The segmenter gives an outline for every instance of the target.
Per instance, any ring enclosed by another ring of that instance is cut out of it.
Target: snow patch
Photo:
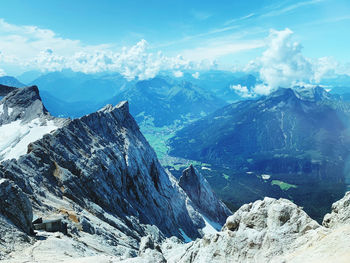
[[[263,174],[261,175],[262,179],[267,180],[271,178],[271,176],[267,174]]]
[[[0,115],[4,113],[3,106],[3,104],[1,104],[0,107]]]
[[[53,121],[49,121],[42,123],[39,118],[37,118],[28,123],[23,123],[19,120],[0,126],[0,135],[1,133],[0,142],[0,161],[14,158],[16,159],[23,155],[27,153],[27,147],[29,143],[33,142],[42,138],[46,134],[58,128]]]
[[[13,108],[8,107],[8,115],[9,115],[13,112]]]
[[[211,168],[205,167],[204,166],[200,169],[204,170],[208,170],[211,171]]]
[[[189,237],[188,237],[184,231],[180,228],[179,229],[180,233],[186,243],[192,242],[193,240]]]
[[[219,224],[210,220],[206,217],[202,215],[202,217],[205,223],[205,227],[202,230],[205,235],[208,234],[214,234],[221,230],[222,226]]]

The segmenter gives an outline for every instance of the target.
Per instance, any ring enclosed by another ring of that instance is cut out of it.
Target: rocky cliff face
[[[41,102],[36,87],[29,87],[9,94],[0,102],[5,108],[0,128],[17,121],[22,125],[34,118],[45,121],[59,122],[61,126],[35,140],[29,142],[25,141],[26,153],[10,160],[4,159],[0,164],[0,178],[12,179],[30,198],[35,216],[61,216],[67,220],[70,233],[80,242],[86,246],[89,252],[81,255],[103,253],[117,256],[121,258],[137,256],[140,238],[147,235],[158,242],[166,237],[174,236],[193,239],[201,236],[202,230],[206,225],[202,215],[187,195],[178,185],[175,179],[168,175],[160,165],[153,150],[141,133],[137,124],[130,114],[128,102],[122,102],[116,106],[108,105],[99,111],[72,121],[53,119],[47,112]],[[14,108],[10,114],[8,108]],[[20,109],[27,110],[24,114]]]
[[[17,89],[14,87],[9,86],[1,84],[0,85],[0,99],[5,96],[9,93],[15,90]]]
[[[205,178],[197,171],[196,171],[191,164],[188,168],[183,171],[182,175],[179,179],[179,185],[186,193],[200,212],[201,210],[204,215],[208,216],[208,219],[213,222],[218,222],[222,225],[225,223],[226,219],[231,213],[224,203],[221,202],[215,195],[211,189],[209,184]]]
[[[21,247],[26,243],[28,243],[33,240],[25,234],[31,234],[31,229],[33,214],[31,204],[29,200],[19,187],[9,180],[5,179],[0,179],[0,260],[4,258],[9,253]]]

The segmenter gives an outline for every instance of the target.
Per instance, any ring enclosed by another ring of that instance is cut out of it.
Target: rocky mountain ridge
[[[14,156],[17,158],[3,160],[0,164],[0,178],[11,180],[30,200],[35,217],[61,217],[67,222],[70,235],[74,238],[65,241],[82,250],[72,252],[75,256],[112,255],[120,259],[136,256],[142,237],[150,236],[152,240],[159,242],[166,237],[175,236],[181,239],[193,239],[204,235],[206,223],[202,214],[172,176],[166,173],[159,163],[155,153],[141,133],[137,124],[129,112],[128,102],[124,101],[115,106],[108,105],[99,111],[74,120],[61,120],[50,116],[42,104],[36,87],[28,87],[8,94],[0,103],[5,106],[0,128],[18,122],[23,125],[35,118],[44,123],[48,119],[53,122],[60,122],[61,126],[26,144],[26,154]],[[16,248],[11,255],[0,250],[0,257],[16,257]],[[29,242],[21,242],[24,248],[36,239],[28,237]],[[39,234],[50,240],[56,238],[43,233]],[[47,243],[35,241],[37,245]],[[7,108],[14,108],[10,114]],[[28,111],[20,110],[22,106]],[[221,209],[227,213],[226,207]],[[16,101],[18,106],[13,105]]]

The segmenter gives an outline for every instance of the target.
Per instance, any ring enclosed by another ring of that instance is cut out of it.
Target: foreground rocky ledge
[[[289,200],[268,198],[244,205],[233,215],[227,218],[226,223],[219,233],[207,235],[188,244],[180,244],[173,240],[169,239],[161,245],[162,252],[157,252],[158,259],[163,257],[166,262],[182,262],[186,263],[199,262],[283,262],[337,262],[342,263],[349,262],[350,256],[350,191],[342,199],[334,203],[331,213],[326,215],[322,226],[308,216],[304,211]],[[124,262],[153,262],[155,251],[151,249],[147,250],[143,249],[140,257],[128,260]]]

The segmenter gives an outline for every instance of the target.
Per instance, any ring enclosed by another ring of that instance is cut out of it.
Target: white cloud
[[[256,94],[255,94],[248,89],[247,86],[242,86],[239,84],[237,85],[231,85],[230,88],[235,91],[238,95],[244,98],[251,98],[256,96]]]
[[[265,92],[264,89],[271,91],[276,89],[279,87],[288,87],[292,86],[297,82],[302,82],[300,81],[309,82],[313,76],[313,67],[309,60],[304,57],[301,52],[302,47],[299,43],[291,41],[293,32],[288,28],[281,31],[271,30],[268,39],[268,47],[264,52],[262,56],[248,66],[258,67],[259,69],[260,77],[264,84],[265,85],[255,88],[258,93]]]
[[[280,87],[289,88],[302,83],[305,85],[313,85],[321,83],[323,78],[329,78],[341,74],[346,74],[350,75],[350,67],[347,65],[343,65],[331,57],[324,57],[316,59],[311,59],[303,56],[301,44],[293,41],[292,37],[293,33],[290,29],[287,28],[281,31],[271,30],[267,42],[267,48],[263,53],[261,57],[249,62],[245,69],[247,71],[253,71],[258,72],[263,83],[258,85],[251,90],[258,95],[266,95]]]
[[[200,73],[198,72],[196,72],[192,74],[192,77],[196,79],[199,79]]]
[[[257,95],[265,95],[275,90],[280,87],[288,88],[301,83],[308,84],[318,84],[323,78],[333,76],[336,74],[346,74],[345,67],[342,67],[335,59],[327,57],[321,58],[314,60],[304,57],[302,53],[302,48],[301,44],[293,41],[292,38],[293,32],[287,28],[281,31],[271,30],[268,39],[267,49],[263,52],[262,56],[248,63],[245,69],[247,71],[255,71],[259,72],[260,78],[263,83],[256,86],[253,90]]]
[[[176,78],[179,78],[183,76],[184,75],[182,71],[174,71],[173,74]]]
[[[6,72],[2,69],[0,67],[0,77],[5,76],[6,76]]]
[[[23,71],[27,70],[38,69],[44,71],[58,71],[66,68],[87,73],[93,73],[107,71],[118,72],[130,79],[145,79],[154,77],[160,70],[168,70],[179,71],[187,69],[201,68],[204,65],[209,65],[209,63],[200,61],[195,62],[185,59],[181,56],[171,57],[164,56],[161,52],[155,53],[148,52],[148,41],[142,40],[133,46],[129,47],[125,47],[120,50],[116,50],[114,46],[109,44],[97,45],[86,45],[77,40],[65,39],[58,36],[51,30],[43,29],[33,26],[20,26],[9,24],[0,18],[0,62],[6,70],[6,66],[15,66],[19,68]]]

